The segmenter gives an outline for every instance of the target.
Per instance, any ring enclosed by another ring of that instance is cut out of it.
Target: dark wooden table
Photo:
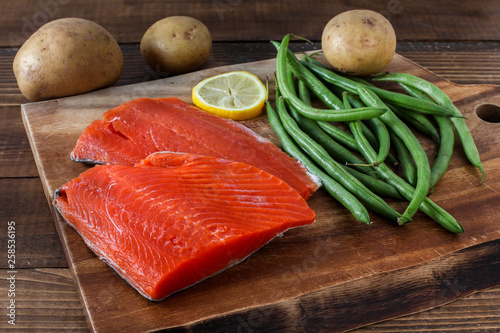
[[[399,0],[369,1],[271,1],[215,0],[202,2],[149,0],[145,1],[117,0],[103,2],[88,0],[49,0],[33,1],[1,1],[0,8],[2,13],[0,41],[0,192],[2,260],[0,266],[2,272],[0,302],[3,310],[0,331],[87,332],[88,328],[48,206],[21,118],[20,105],[27,102],[18,89],[12,70],[12,62],[19,47],[28,36],[44,23],[60,17],[81,17],[95,21],[110,31],[121,45],[125,62],[123,73],[116,85],[124,85],[157,79],[157,77],[140,57],[139,42],[144,32],[156,20],[172,15],[188,15],[198,18],[209,27],[214,41],[212,54],[203,68],[268,59],[276,55],[268,40],[282,38],[285,33],[291,32],[315,41],[313,45],[293,43],[295,50],[320,48],[319,41],[324,24],[333,16],[347,9],[366,8],[380,12],[390,19],[398,35],[398,53],[451,81],[464,84],[483,83],[500,84],[500,1],[421,1]],[[356,330],[365,332],[500,332],[500,287],[482,291],[431,310],[375,324]],[[15,225],[16,250],[15,255],[16,284],[12,285],[8,279],[12,267],[8,267],[7,254],[8,224],[14,221]],[[16,301],[15,326],[9,324],[7,315],[9,303],[12,298]],[[453,285],[447,290],[443,290],[443,297],[455,290],[460,285]]]

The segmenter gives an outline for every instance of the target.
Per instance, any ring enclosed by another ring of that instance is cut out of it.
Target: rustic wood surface
[[[173,14],[190,15],[204,19],[213,33],[214,43],[212,54],[204,68],[268,59],[276,54],[267,40],[281,38],[284,32],[293,32],[319,41],[320,26],[329,18],[343,10],[359,7],[377,10],[390,18],[397,31],[399,53],[445,78],[461,84],[500,84],[499,30],[497,17],[500,13],[500,4],[496,1],[441,1],[369,1],[307,2],[308,6],[292,1],[273,6],[262,1],[211,1],[204,5],[183,1],[168,1],[168,9],[161,1],[111,1],[107,2],[50,0],[38,1],[3,1],[0,6],[5,14],[1,21],[0,54],[0,198],[4,229],[0,233],[1,244],[6,244],[6,221],[15,221],[17,242],[16,263],[16,326],[8,325],[6,315],[0,323],[0,331],[88,332],[88,328],[82,310],[41,184],[28,140],[22,122],[20,104],[27,102],[18,89],[10,66],[19,45],[33,30],[50,19],[68,16],[77,16],[95,20],[113,33],[121,44],[125,59],[124,71],[117,85],[124,85],[152,80],[156,78],[141,59],[138,44],[143,31],[158,18]],[[500,332],[500,288],[496,287],[473,294],[434,309],[360,328],[355,332]],[[443,279],[442,297],[451,300],[467,287],[463,280]],[[7,260],[3,260],[0,266],[2,271],[0,304],[8,306]],[[312,47],[297,43],[293,45],[297,50]],[[258,322],[259,317],[252,317],[253,323]],[[498,267],[491,274],[499,274]]]
[[[462,235],[453,235],[443,230],[422,214],[416,214],[415,222],[403,228],[393,227],[374,215],[372,227],[352,222],[352,217],[321,190],[307,201],[318,217],[313,226],[285,234],[236,267],[154,305],[142,298],[109,268],[90,252],[79,236],[53,211],[58,231],[83,302],[90,326],[96,331],[140,331],[191,327],[195,329],[223,327],[236,331],[242,327],[237,321],[254,316],[261,318],[259,327],[271,331],[287,330],[292,327],[300,331],[306,328],[339,331],[354,328],[377,321],[440,305],[472,292],[500,284],[500,278],[485,278],[498,268],[496,264],[484,267],[484,263],[499,255],[500,232],[493,213],[500,204],[500,185],[495,164],[500,146],[500,138],[490,137],[498,125],[481,119],[474,113],[486,105],[500,105],[500,85],[457,85],[444,80],[400,56],[396,56],[386,70],[413,74],[433,82],[441,87],[468,118],[468,126],[474,134],[488,177],[481,186],[479,172],[468,166],[458,146],[448,172],[435,188],[432,198],[461,222],[467,232]],[[275,70],[275,60],[260,61],[212,68],[179,76],[106,89],[87,94],[61,99],[22,105],[22,115],[48,201],[58,187],[77,176],[89,166],[71,161],[68,157],[77,139],[86,127],[110,108],[135,98],[176,96],[191,104],[191,88],[204,78],[234,70],[247,70],[266,80]],[[278,143],[267,123],[265,115],[244,123],[260,135]],[[445,298],[441,293],[443,282],[454,279],[463,284],[463,289]],[[422,138],[422,142],[432,160],[436,147]],[[462,206],[469,197],[475,198],[474,205]],[[357,314],[346,317],[345,313],[358,308]],[[291,325],[288,317],[299,312]],[[206,307],[207,299],[218,306]],[[142,313],[132,320],[126,320],[136,313]],[[109,317],[125,319],[109,322]],[[367,294],[371,305],[365,307]],[[393,202],[395,206],[402,207],[402,203]]]

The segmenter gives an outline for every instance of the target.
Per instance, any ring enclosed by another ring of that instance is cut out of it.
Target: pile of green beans
[[[447,170],[453,153],[455,130],[461,141],[466,155],[470,162],[481,170],[484,175],[478,152],[464,118],[445,93],[433,84],[409,74],[389,73],[373,76],[372,81],[388,80],[397,82],[407,93],[400,93],[379,88],[367,81],[339,73],[325,66],[310,55],[306,55],[300,60],[288,48],[291,35],[286,35],[281,42],[271,41],[278,51],[276,59],[276,112],[271,103],[267,101],[267,113],[270,124],[279,139],[284,150],[305,165],[308,170],[319,178],[327,192],[349,210],[357,220],[370,224],[370,211],[402,225],[412,220],[415,213],[420,210],[448,230],[455,233],[463,232],[463,228],[456,219],[428,198],[435,185]],[[431,165],[424,150],[415,135],[415,130],[427,136],[440,146],[435,162]],[[384,198],[390,198],[408,201],[407,207],[402,214],[391,208]],[[315,107],[311,101],[315,96],[326,108]]]

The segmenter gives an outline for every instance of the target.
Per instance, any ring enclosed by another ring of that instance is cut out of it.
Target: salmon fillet
[[[103,119],[94,121],[87,127],[78,140],[71,154],[71,159],[76,161],[100,164],[109,164],[134,165],[154,152],[165,151],[193,153],[224,158],[253,165],[272,174],[286,182],[295,189],[307,200],[319,187],[319,181],[307,171],[304,166],[269,141],[239,123],[207,113],[177,98],[156,99],[140,98],[125,103],[104,113]]]
[[[215,274],[239,262],[288,229],[314,223],[315,214],[302,197],[284,181],[262,170],[244,163],[196,154],[158,152],[153,154],[135,166],[113,165],[96,165],[56,190],[53,203],[64,218],[81,236],[89,247],[144,296],[152,300],[160,300],[177,291],[187,287]]]

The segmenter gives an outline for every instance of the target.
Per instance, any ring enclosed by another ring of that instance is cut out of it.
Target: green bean
[[[404,200],[404,199],[396,188],[383,180],[377,177],[370,176],[365,173],[360,172],[348,166],[343,165],[344,169],[359,180],[364,185],[375,194],[400,200]]]
[[[376,160],[370,162],[369,166],[376,166],[384,161],[390,148],[389,139],[389,134],[385,125],[379,126],[381,121],[377,119],[378,121],[373,123],[375,130],[379,136],[378,141],[380,149]],[[345,92],[343,95],[343,102],[345,108],[352,108],[348,98],[349,93]],[[387,139],[383,134],[382,128],[386,131]],[[359,126],[361,126],[361,121],[355,121]],[[355,139],[359,139],[356,137],[355,135]],[[366,140],[366,137],[363,138]],[[359,127],[360,130],[362,129]]]
[[[348,164],[361,165],[365,163],[362,160],[347,149],[335,141],[320,128],[314,121],[303,116],[294,109],[291,109],[291,115],[297,123],[302,131],[308,135],[325,149],[331,157],[343,164]],[[365,167],[360,166],[355,168],[360,172],[369,173],[371,170]]]
[[[402,73],[389,73],[382,76],[374,77],[373,80],[381,81],[385,80],[392,81],[401,82],[407,85],[415,87],[424,92],[437,102],[437,104],[443,106],[455,116],[451,118],[457,133],[462,143],[463,148],[467,158],[471,164],[477,167],[482,173],[482,177],[481,182],[483,182],[485,177],[485,172],[482,166],[479,154],[473,138],[467,125],[461,113],[451,100],[447,94],[442,91],[439,87],[428,81],[410,74]]]
[[[438,126],[440,134],[440,143],[437,156],[431,167],[431,174],[430,183],[431,189],[438,182],[448,169],[453,153],[455,139],[455,135],[452,123],[449,117],[433,116]],[[399,83],[410,95],[434,102],[434,100],[428,95],[422,91],[414,87],[401,83]]]
[[[298,77],[302,81],[307,84],[308,88],[328,107],[332,109],[342,109],[343,106],[341,100],[325,86],[323,82],[317,78],[314,74],[309,71],[302,66],[298,66],[299,63],[295,55],[286,47],[286,54],[285,61],[287,65],[287,72],[290,71]],[[270,41],[277,49],[279,53],[280,44],[274,41]]]
[[[378,140],[376,137],[366,125],[362,120],[361,125],[361,127],[363,134],[369,142],[373,148],[380,152],[380,145]],[[359,107],[363,105],[364,105],[359,99],[351,94],[349,94],[348,97],[349,103],[353,105],[355,107]],[[399,164],[399,163],[395,157],[389,152],[386,157],[385,161],[391,165],[395,166]]]
[[[361,125],[361,121],[353,121],[348,124],[356,140],[358,146],[358,150],[362,150],[365,145],[371,146],[364,134]],[[377,194],[389,196],[395,198],[402,198],[398,190],[391,185],[385,182],[380,182],[387,185],[391,188],[382,190],[378,186],[382,187],[383,185],[376,184],[378,188],[373,188],[369,187],[373,184],[364,184],[369,188]],[[344,104],[346,108],[351,107],[346,96],[348,95],[344,95]],[[406,221],[403,217],[397,220],[398,224],[402,224],[403,221],[407,222],[411,220]],[[364,179],[359,178],[361,182]],[[385,191],[391,191],[389,193]],[[356,176],[355,174],[352,175]]]
[[[380,145],[378,140],[374,133],[367,127],[365,123],[362,123],[361,125],[364,134],[371,144],[375,149],[380,150]],[[338,131],[337,131],[333,125],[324,123],[322,124],[318,124],[324,131],[331,134],[335,139]],[[359,108],[366,107],[363,103],[350,94],[348,97],[351,102],[355,108]],[[343,96],[345,91],[339,87],[335,85],[330,85],[329,89],[339,95],[339,96]],[[388,157],[391,163],[397,164],[397,161],[389,153]],[[358,148],[355,142],[352,149],[357,150]]]
[[[359,151],[359,149],[352,134],[348,133],[337,127],[327,122],[321,121],[315,121],[318,126],[327,134],[335,140],[352,150]],[[379,144],[377,139],[375,136],[364,123],[361,123],[362,130],[364,135],[375,149],[379,150]],[[399,162],[395,159],[393,155],[389,153],[386,158],[386,162],[392,165],[397,165]]]
[[[326,69],[332,69],[323,63],[314,58],[312,55],[307,55],[307,53],[303,59],[305,61],[310,62],[320,67],[322,67]]]
[[[303,133],[290,115],[286,112],[284,99],[281,96],[277,101],[277,106],[278,114],[285,129],[311,158],[329,174],[334,179],[347,189],[372,211],[377,213],[391,220],[398,221],[402,216],[383,200],[365,187],[360,181],[344,170],[342,166],[332,158],[328,154],[324,149],[307,135]]]
[[[448,230],[455,233],[459,233],[463,232],[462,226],[448,213],[429,199],[426,196],[419,207],[421,210],[443,227]],[[406,199],[410,201],[414,199],[415,188],[414,188],[398,176],[397,176],[384,162],[374,169],[385,181],[397,189]],[[357,140],[360,150],[365,158],[369,160],[376,157],[376,153],[367,140],[363,140],[361,133],[361,129],[354,127],[361,122],[357,121],[358,122],[350,122],[352,130],[359,139]],[[398,220],[398,224],[403,224],[407,222],[401,219],[402,220]]]
[[[341,129],[327,122],[321,121],[315,121],[318,126],[319,127],[332,138],[350,149],[357,151],[358,149],[356,143],[352,134],[348,133]]]
[[[299,80],[298,85],[299,99],[303,101],[305,103],[309,105],[312,105],[311,96],[310,92],[307,86],[303,80]]]
[[[436,122],[439,128],[441,137],[440,143],[437,155],[431,167],[431,171],[430,186],[434,187],[439,180],[440,180],[447,170],[451,161],[451,158],[453,154],[455,138],[455,134],[452,123],[450,118],[444,117],[435,117]]]
[[[303,131],[324,148],[332,158],[344,164],[346,163],[358,165],[365,164],[362,160],[336,141],[322,130],[314,121],[300,114],[293,108],[290,109],[292,116],[299,126],[302,131]],[[302,80],[299,80],[299,98],[307,104],[310,104],[310,96],[307,88]],[[370,173],[371,169],[357,165],[356,169],[361,172],[366,173]]]
[[[358,199],[342,186],[319,168],[311,161],[293,141],[283,127],[279,118],[269,102],[266,103],[268,117],[270,125],[280,140],[283,149],[291,156],[295,158],[299,161],[314,175],[320,178],[322,185],[328,193],[342,205],[350,211],[351,213],[357,220],[367,224],[371,224],[368,211]]]
[[[335,71],[335,73],[349,79],[358,83],[363,83],[361,84],[368,85],[372,86],[374,85],[362,78],[346,74],[341,72]],[[312,56],[310,55],[306,55],[303,59],[303,60],[324,68],[330,70],[334,71],[332,68],[327,66],[316,59]]]
[[[390,135],[392,144],[395,150],[398,157],[399,164],[398,169],[406,180],[409,183],[413,186],[417,185],[416,184],[417,178],[417,173],[415,164],[409,151],[405,145],[399,137],[395,135],[393,131],[390,131]]]
[[[354,122],[349,122],[349,126],[351,130],[356,138],[356,142],[360,145],[359,149],[362,151],[364,147],[368,146],[372,149],[369,143],[364,136],[362,132],[361,125],[360,121],[352,121]],[[401,196],[400,192],[395,187],[390,184],[386,182],[381,182],[388,185],[391,187],[391,192],[394,191],[393,193],[389,194],[387,192],[381,193],[382,190],[380,188],[372,189],[375,193],[382,195],[386,195],[395,198],[400,198]],[[403,225],[403,224],[411,221],[411,219],[407,219],[405,216],[401,216],[396,220],[399,225]],[[373,159],[377,155],[371,155],[370,158]],[[373,166],[374,170],[378,168],[378,166]],[[366,184],[367,188],[371,184]],[[368,155],[365,155],[365,158],[367,158]],[[386,165],[382,163],[381,165]],[[359,180],[362,181],[362,179]]]
[[[439,105],[404,94],[390,91],[372,86],[368,85],[363,85],[378,95],[380,99],[398,106],[407,108],[419,112],[429,114],[433,114],[451,117],[454,116],[449,110]],[[355,94],[357,94],[356,87],[361,84],[359,83],[337,74],[331,70],[317,66],[309,62],[301,61],[300,63],[326,81],[340,86],[345,90]]]
[[[429,189],[430,175],[430,168],[427,156],[425,152],[417,139],[411,131],[391,110],[387,110],[380,118],[405,144],[410,152],[417,166],[417,181],[413,197],[403,214],[407,219],[411,219],[418,209],[423,200],[426,198]],[[360,99],[367,105],[374,105],[381,106],[385,105],[374,92],[366,88],[362,85],[358,85],[357,88]]]
[[[357,148],[354,138],[353,136],[328,123],[308,119],[298,114],[292,107],[291,113],[294,118],[302,129],[317,142],[322,145],[333,158],[344,164],[364,164],[364,162],[340,144],[331,136],[320,128],[319,123],[324,123],[329,130],[342,138],[348,138],[349,142],[348,147],[352,146]],[[303,80],[299,80],[298,84],[299,90],[299,98],[307,104],[311,105],[311,98],[309,90],[306,84]],[[371,170],[365,167],[351,166],[362,173],[369,174]],[[339,132],[341,132],[346,135],[339,135]]]
[[[322,130],[314,120],[305,117],[292,108],[291,110],[291,114],[301,129],[314,140],[322,146],[333,158],[342,163],[350,163],[359,164],[364,163],[359,158],[337,142],[330,136]],[[304,80],[298,80],[299,99],[308,105],[312,105],[310,92]],[[296,94],[293,78],[293,72],[287,67],[288,83],[292,91]],[[359,167],[358,171],[368,173],[369,169]]]
[[[375,166],[383,162],[389,153],[390,147],[390,138],[389,133],[386,126],[381,120],[377,118],[368,119],[364,122],[369,125],[370,129],[376,134],[379,145],[379,149],[376,160],[371,162]],[[344,105],[347,109],[351,107],[348,97],[349,93],[343,93],[343,99]]]
[[[287,103],[294,106],[298,112],[311,119],[330,121],[347,121],[377,117],[384,113],[386,110],[379,108],[366,108],[346,110],[338,109],[318,109],[304,103],[291,91],[286,80],[286,70],[288,51],[288,46],[290,35],[286,35],[279,46],[277,46],[278,52],[276,59],[276,83]],[[323,87],[318,87],[314,86],[313,89],[318,89],[317,93],[320,97],[324,94],[328,94],[328,90],[323,84]],[[336,101],[331,101],[332,105],[336,104]],[[292,54],[296,61],[296,57]],[[328,106],[332,108],[329,104]]]
[[[371,90],[377,94],[381,99],[385,101],[393,104],[397,106],[412,110],[425,114],[437,115],[451,117],[455,117],[447,109],[439,107],[437,104],[430,103],[426,101],[417,99],[407,95],[398,93],[375,87],[367,87]]]
[[[390,147],[390,141],[388,137],[388,133],[386,131],[383,127],[385,127],[377,118],[373,118],[376,126],[381,127],[377,129],[377,136],[373,133],[371,129],[366,126],[365,122],[368,122],[373,119],[367,119],[361,123],[362,129],[364,134],[369,141],[371,145],[379,151],[379,155],[377,161],[373,161],[374,163],[378,163],[388,158],[388,162],[394,165],[397,165],[397,162],[393,156],[389,153]],[[328,133],[332,132],[332,135],[334,138],[338,131],[335,130],[331,124],[318,124],[324,131]],[[366,107],[362,102],[349,95],[348,99],[353,101],[355,108],[359,108]],[[329,89],[335,92],[340,95],[344,95],[345,91],[338,86],[332,85]],[[357,150],[358,148],[355,143],[353,149]]]
[[[431,138],[434,142],[439,143],[440,141],[440,137],[433,123],[423,114],[415,112],[405,112],[406,110],[402,108],[399,108],[389,105],[392,111],[400,118],[415,129],[421,133]]]
[[[436,103],[435,100],[428,95],[424,92],[414,87],[401,82],[397,82],[408,94],[414,97],[421,99],[426,100],[433,103]]]
[[[318,127],[335,140],[341,144],[351,149],[356,150],[357,146],[354,139],[352,135],[333,125],[327,122],[317,120],[313,122],[315,122]],[[303,80],[299,80],[298,84],[299,88],[299,97],[305,104],[311,105],[311,98],[310,93],[308,88]]]
[[[383,121],[378,118],[374,118],[372,119],[368,119],[363,122],[370,128],[372,132],[376,134],[377,140],[379,144],[378,152],[376,160],[373,162],[377,165],[381,163],[385,160],[389,153],[390,149],[390,137],[389,132]]]
[[[421,203],[419,208],[426,214],[447,230],[456,233],[461,233],[464,231],[460,223],[453,218],[450,214],[426,197]],[[392,185],[408,200],[412,200],[414,197],[415,189],[413,187],[398,176],[384,163],[381,163],[378,167],[374,168],[379,175],[387,182]],[[375,150],[366,142],[360,142],[362,152],[367,160],[375,158],[376,154]]]
[[[292,108],[291,113],[293,117],[304,131],[307,134],[318,143],[323,146],[330,156],[338,160],[339,158],[342,162],[359,163],[363,163],[363,161],[343,147],[337,143],[319,128],[315,122],[301,115]],[[379,179],[365,173],[371,173],[371,169],[364,167],[356,168],[356,170],[346,166],[343,166],[345,170],[358,179],[364,185],[375,194],[400,199],[404,199],[394,187]],[[299,98],[307,104],[311,104],[311,98],[309,90],[304,81],[298,80],[298,86]],[[291,86],[293,86],[293,77],[289,76],[288,81]]]

